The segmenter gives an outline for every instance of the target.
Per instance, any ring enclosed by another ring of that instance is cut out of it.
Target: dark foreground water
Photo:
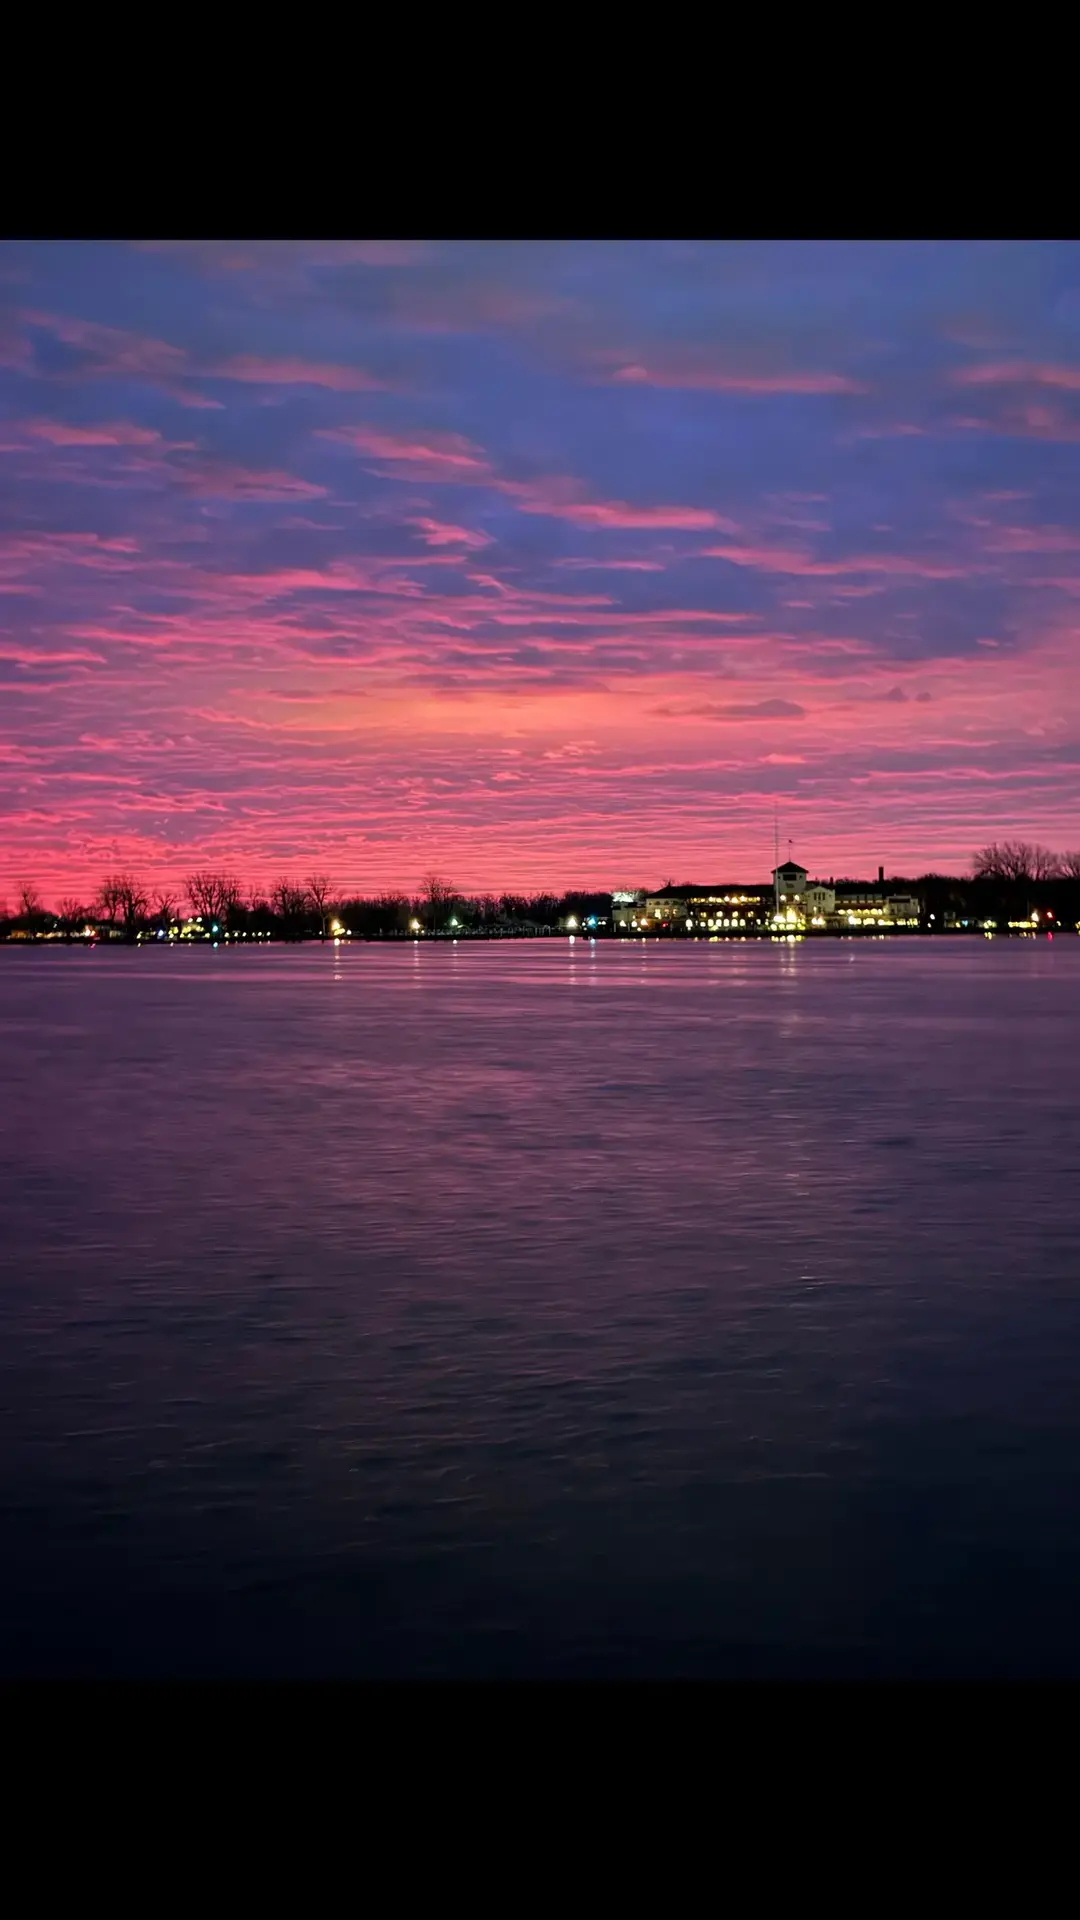
[[[832,942],[803,947],[516,944],[432,948],[0,953],[0,1671],[9,1675],[1080,1675],[1080,939],[1051,942]]]

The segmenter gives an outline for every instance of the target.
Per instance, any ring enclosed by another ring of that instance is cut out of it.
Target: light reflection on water
[[[1,954],[0,1289],[0,1666],[4,1671],[417,1674],[1080,1672],[1080,1410],[1077,1405],[1080,943],[889,942],[648,946],[576,942]]]

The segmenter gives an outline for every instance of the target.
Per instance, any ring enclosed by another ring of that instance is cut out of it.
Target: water
[[[0,955],[0,1672],[11,1675],[574,1676],[1080,1675],[1080,1116],[1080,940],[832,942],[802,946],[524,943],[242,951],[6,951]]]

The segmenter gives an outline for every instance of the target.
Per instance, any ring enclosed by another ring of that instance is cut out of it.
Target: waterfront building
[[[856,883],[839,883],[835,890],[835,908],[831,917],[841,931],[844,927],[891,926],[918,927],[921,915],[921,903],[914,896],[890,892],[886,885],[867,886]]]
[[[893,889],[879,866],[877,882],[811,880],[809,870],[791,858],[773,870],[771,887],[736,884],[666,886],[660,889],[615,892],[612,896],[612,922],[615,933],[736,937],[771,932],[791,933],[910,928],[920,925],[923,904],[913,895]]]

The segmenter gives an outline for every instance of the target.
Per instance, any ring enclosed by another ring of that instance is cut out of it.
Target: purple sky
[[[1069,243],[303,243],[129,245],[66,243],[0,245],[0,800],[0,900],[31,879],[48,895],[90,892],[110,866],[174,882],[198,864],[226,865],[254,881],[323,868],[346,890],[414,885],[435,866],[461,887],[653,884],[668,877],[765,879],[772,862],[774,808],[798,858],[820,872],[963,868],[981,841],[1009,834],[1080,846],[1080,246]]]

